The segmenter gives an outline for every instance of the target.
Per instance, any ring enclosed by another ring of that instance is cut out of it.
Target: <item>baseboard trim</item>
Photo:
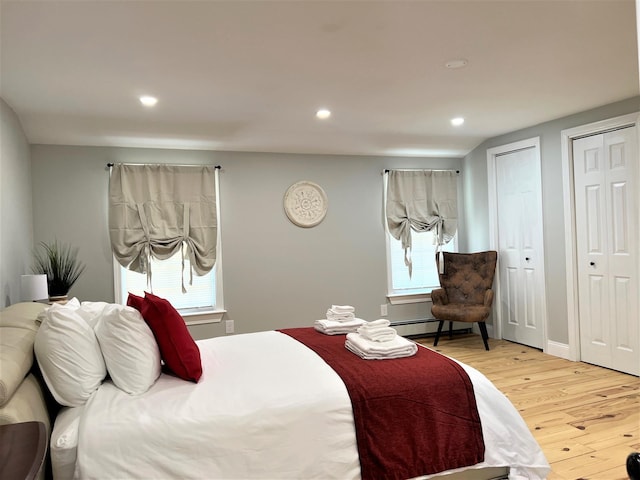
[[[546,348],[544,349],[544,353],[561,358],[568,360],[571,360],[570,356],[570,352],[569,345],[563,343],[547,340]],[[495,338],[494,333],[494,329],[493,325],[487,324],[487,330],[490,338]],[[473,326],[473,332],[479,334],[480,334],[479,329],[475,323]]]
[[[548,339],[547,344],[545,351],[547,354],[565,359],[570,361],[570,352],[569,345],[549,340]]]

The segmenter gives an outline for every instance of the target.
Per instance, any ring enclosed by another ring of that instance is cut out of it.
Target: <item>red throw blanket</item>
[[[299,341],[315,352],[340,375],[347,388],[352,403],[362,480],[402,480],[476,464],[484,460],[484,442],[472,384],[465,371],[455,362],[444,356],[425,348],[419,348],[415,356],[400,359],[364,360],[345,348],[345,335],[330,336],[318,332],[311,327],[279,330]]]

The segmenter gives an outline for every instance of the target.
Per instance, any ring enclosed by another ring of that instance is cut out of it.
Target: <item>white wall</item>
[[[29,273],[32,264],[33,232],[30,150],[20,122],[9,105],[0,98],[0,267],[0,309],[20,300],[20,275]]]
[[[463,169],[468,180],[464,186],[465,207],[469,214],[465,218],[464,231],[469,232],[467,245],[470,250],[481,250],[489,248],[488,213],[487,166],[486,149],[517,141],[539,136],[541,140],[542,181],[543,199],[545,266],[548,327],[547,332],[549,340],[563,344],[568,344],[568,335],[564,238],[564,225],[561,138],[562,130],[640,110],[640,96],[625,100],[490,139],[473,150],[463,161]]]
[[[70,293],[83,300],[113,301],[112,264],[107,227],[108,162],[143,163],[220,164],[221,218],[225,307],[228,312],[225,318],[234,320],[236,332],[311,325],[314,319],[323,318],[330,304],[352,304],[361,318],[372,320],[380,317],[380,305],[386,302],[386,268],[382,197],[382,171],[386,168],[460,168],[461,159],[430,159],[316,155],[299,155],[98,147],[74,147],[34,145],[32,149],[33,169],[35,240],[40,241],[56,238],[79,247],[79,257],[87,263],[87,269]],[[288,220],[282,206],[284,193],[290,185],[299,180],[311,180],[321,185],[328,195],[328,213],[322,224],[310,229],[297,227]],[[422,303],[402,306],[389,306],[389,317],[392,321],[430,317],[430,304]],[[223,326],[218,324],[203,333],[199,330],[198,336],[224,334]]]

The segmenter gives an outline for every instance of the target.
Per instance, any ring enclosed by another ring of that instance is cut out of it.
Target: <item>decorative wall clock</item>
[[[325,217],[327,210],[327,196],[323,189],[315,183],[308,181],[300,181],[290,186],[286,192],[284,198],[284,208],[287,216],[291,222],[300,227],[312,227],[318,225]]]

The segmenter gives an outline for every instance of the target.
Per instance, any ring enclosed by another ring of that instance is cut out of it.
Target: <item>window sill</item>
[[[421,292],[423,293],[401,294],[392,294],[386,295],[391,305],[395,305],[430,302],[431,296],[430,292]]]
[[[181,311],[180,313],[184,319],[186,326],[203,324],[220,323],[224,314],[226,313],[226,310],[212,310],[192,311],[187,310],[185,311]]]

